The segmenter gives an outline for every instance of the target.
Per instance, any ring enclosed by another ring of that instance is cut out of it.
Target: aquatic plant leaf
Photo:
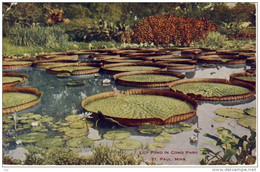
[[[71,128],[69,127],[62,127],[57,129],[59,130],[57,131],[61,132],[65,132],[69,130],[71,130]]]
[[[192,131],[192,128],[190,127],[181,127],[181,130],[184,131]]]
[[[237,95],[249,93],[252,92],[247,88],[245,88],[241,86],[227,84],[221,83],[200,82],[199,82],[194,82],[190,83],[185,83],[177,85],[173,87],[170,88],[175,91],[177,90],[182,92],[185,94],[192,93],[196,95],[201,95],[205,97],[220,97],[232,95]]]
[[[87,135],[88,134],[88,130],[85,128],[81,129],[71,129],[66,131],[65,134],[66,136],[73,137],[82,137]]]
[[[51,147],[58,147],[63,145],[64,144],[64,140],[59,138],[45,138],[47,139],[43,139],[35,144],[37,145],[35,146],[48,148]]]
[[[242,109],[234,108],[220,108],[214,111],[215,114],[220,116],[232,118],[237,119],[245,117],[244,113]]]
[[[81,86],[86,85],[86,82],[84,81],[71,81],[73,82],[69,82],[65,85],[70,86]]]
[[[33,119],[38,121],[39,120],[42,118],[42,115],[38,114],[34,114],[34,115],[29,116],[29,119]]]
[[[39,97],[36,95],[28,93],[14,92],[4,92],[2,95],[3,104],[3,108],[14,107],[18,105],[24,104],[38,99]]]
[[[4,76],[3,78],[2,76],[2,81],[5,85],[5,83],[10,83],[20,81],[24,80],[23,79],[22,77],[8,76]]]
[[[45,117],[41,119],[40,118],[39,122],[46,123],[48,123],[53,121],[53,117]]]
[[[241,80],[253,82],[256,82],[256,76],[237,76],[236,78],[240,79]]]
[[[72,139],[67,142],[67,146],[77,148],[85,147],[89,147],[93,144],[93,140],[88,138],[76,138]]]
[[[251,116],[256,117],[256,108],[254,107],[250,107],[252,108],[247,108],[243,110],[246,114]]]
[[[20,140],[24,143],[32,143],[37,142],[45,138],[47,135],[43,133],[29,133],[27,134],[23,134],[16,137],[16,140]]]
[[[182,129],[180,128],[175,127],[173,128],[166,128],[164,131],[170,134],[176,134],[182,132]]]
[[[86,122],[86,121],[79,120],[79,121],[72,122],[70,125],[70,128],[80,129],[81,128],[86,128],[87,127]]]
[[[232,156],[236,154],[237,150],[231,149],[227,149],[222,159],[224,162],[228,161]]]
[[[168,133],[164,132],[162,133],[158,136],[154,137],[154,139],[156,142],[163,143],[172,142],[172,136]]]
[[[122,140],[116,143],[115,142],[115,147],[119,149],[128,150],[133,150],[140,149],[143,145],[140,141],[136,140],[128,139],[130,140]]]
[[[179,122],[178,124],[183,127],[191,127],[195,124],[183,122]]]
[[[73,122],[80,120],[82,118],[78,115],[68,115],[70,116],[66,116],[65,119],[66,121]]]
[[[163,131],[163,127],[162,127],[158,125],[146,124],[142,124],[144,125],[140,125],[138,129],[141,133],[146,134],[158,134],[162,132]]]
[[[137,75],[132,75],[120,77],[120,80],[126,81],[137,82],[169,82],[177,80],[181,79],[180,78],[168,75],[152,74],[135,74]]]
[[[62,73],[55,75],[60,78],[67,78],[71,76],[70,73]]]
[[[213,120],[219,123],[223,123],[227,122],[227,119],[218,117],[214,117]]]
[[[64,71],[73,72],[75,70],[84,70],[93,69],[96,67],[88,66],[71,66],[67,67],[61,67],[53,68],[50,70],[57,71]]]
[[[241,118],[237,120],[237,123],[242,126],[248,128],[252,128],[250,129],[256,130],[256,118],[254,117],[243,117],[245,118]]]
[[[35,127],[31,128],[31,131],[41,131],[47,128],[44,126],[37,126],[39,127]]]
[[[103,137],[109,140],[120,140],[125,139],[131,136],[131,133],[127,131],[121,130],[111,130],[113,131],[109,131],[103,135]]]
[[[149,144],[145,147],[149,150],[152,151],[156,151],[157,148],[164,148],[165,146],[165,144],[156,142],[154,142]]]
[[[119,96],[96,100],[85,105],[86,110],[97,113],[101,112],[104,114],[108,114],[111,116],[119,118],[136,119],[159,118],[165,120],[173,116],[191,112],[194,110],[194,107],[190,104],[184,101],[177,99],[169,97],[153,95],[128,95],[126,96]]]
[[[130,71],[128,72],[133,71],[145,71],[156,70],[160,69],[159,67],[147,66],[121,66],[119,67],[112,67],[108,68],[109,70],[120,71]]]

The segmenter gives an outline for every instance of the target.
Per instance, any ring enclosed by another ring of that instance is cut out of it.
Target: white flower
[[[197,140],[198,140],[196,136],[192,136],[194,137],[190,137],[190,142],[197,142]]]
[[[21,144],[22,142],[22,140],[16,140],[16,144]]]
[[[39,125],[38,121],[34,121],[31,123],[32,127],[37,127]]]
[[[109,79],[104,79],[103,82],[103,84],[108,84],[112,81]]]

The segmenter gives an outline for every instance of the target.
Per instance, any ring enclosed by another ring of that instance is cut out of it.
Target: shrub
[[[210,31],[217,31],[217,26],[213,23],[203,18],[198,18],[178,17],[167,15],[157,15],[153,16],[147,17],[140,21],[137,26],[134,30],[133,37],[136,41],[141,42],[153,42],[157,45],[166,45],[172,43],[178,46],[187,46],[193,41],[197,41],[201,39],[206,38]]]
[[[206,48],[217,49],[224,48],[226,45],[226,41],[229,39],[224,35],[222,35],[218,32],[210,32],[206,38],[204,39],[202,39],[198,41],[194,41],[193,44],[195,47],[200,48]]]
[[[55,26],[51,27],[46,27],[40,26],[33,24],[35,25],[33,25],[29,27],[23,27],[17,26],[12,28],[9,32],[8,37],[12,38],[11,40],[13,44],[20,46],[41,46],[49,48],[53,48],[66,45],[68,42],[68,36],[69,35],[65,34],[64,30],[59,27]]]

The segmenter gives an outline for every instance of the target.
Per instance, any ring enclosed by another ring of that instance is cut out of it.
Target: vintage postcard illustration
[[[257,149],[256,139],[257,133],[256,76],[257,72],[256,57],[256,10],[257,3],[243,2],[206,2],[169,2],[165,3],[145,2],[110,2],[59,2],[3,2],[2,8],[2,158],[3,167],[36,165],[45,166],[55,165],[59,167],[64,165],[91,166],[140,166],[144,167],[159,166],[175,167],[180,166],[199,166],[226,165],[230,167],[257,167]]]

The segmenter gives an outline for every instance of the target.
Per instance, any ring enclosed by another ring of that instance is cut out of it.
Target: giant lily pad
[[[3,97],[3,108],[14,107],[18,105],[24,104],[38,99],[39,97],[36,95],[28,93],[14,92],[6,92],[1,95],[3,95],[2,99]]]
[[[72,139],[67,142],[67,146],[77,148],[85,147],[89,147],[93,144],[93,140],[92,140],[88,138],[75,138],[73,139]]]
[[[172,137],[169,133],[165,132],[162,133],[158,136],[154,137],[154,139],[156,142],[163,143],[171,142],[172,141]]]
[[[131,133],[127,131],[121,130],[111,130],[113,131],[109,131],[103,135],[103,137],[109,140],[120,140],[125,139],[131,136]]]
[[[57,71],[64,71],[73,72],[75,70],[84,70],[93,69],[96,67],[88,66],[71,66],[67,67],[61,67],[53,68],[50,70]]]
[[[69,82],[65,85],[70,86],[82,86],[86,85],[86,82],[84,81],[71,81],[73,82]]]
[[[88,130],[85,128],[81,129],[72,129],[65,131],[65,135],[71,137],[82,137],[87,135],[88,134]]]
[[[95,95],[89,97],[82,102],[82,106],[88,111],[96,113],[100,112],[106,117],[114,118],[116,120],[121,124],[126,125],[140,125],[144,123],[159,124],[163,124],[174,123],[178,122],[182,120],[188,119],[195,115],[196,102],[188,96],[182,94],[164,90],[133,89],[126,92],[121,93],[117,92],[108,92]],[[178,117],[181,115],[183,118]]]
[[[59,138],[47,138],[45,139],[44,139],[36,143],[36,146],[41,147],[47,147],[45,148],[54,147],[58,147],[63,145],[64,144],[64,140]]]
[[[241,118],[237,120],[237,123],[242,126],[248,128],[250,128],[256,130],[256,118],[254,117],[243,117],[245,118]]]
[[[251,97],[255,94],[254,93],[255,87],[252,85],[244,83],[236,83],[230,82],[224,79],[212,79],[204,78],[206,79],[199,78],[195,78],[197,79],[189,79],[181,80],[174,82],[170,84],[170,88],[175,91],[179,91],[194,97],[195,98],[199,100],[211,100],[215,101],[230,100],[236,100]]]
[[[158,125],[146,124],[142,124],[144,125],[140,125],[138,129],[141,133],[146,134],[158,134],[162,132],[163,131],[163,127],[162,127]]]
[[[236,119],[245,117],[244,113],[242,109],[234,108],[220,108],[216,110],[215,109],[214,113],[220,116],[232,118]]]
[[[117,149],[129,150],[133,150],[140,149],[142,146],[143,145],[140,141],[136,140],[128,139],[130,140],[122,140],[116,143],[115,142],[115,147],[119,148]]]
[[[249,115],[255,117],[256,115],[256,109],[257,108],[254,107],[250,108],[244,109],[244,112]]]
[[[43,133],[28,133],[30,134],[25,134],[17,136],[16,139],[16,140],[20,140],[24,143],[34,143],[39,141],[45,138],[47,135]]]
[[[65,116],[65,120],[70,122],[74,122],[79,120],[82,118],[78,115],[70,115],[66,117]]]
[[[118,71],[124,71],[122,72],[131,71],[148,71],[153,70],[157,70],[161,69],[159,67],[149,66],[121,66],[117,67],[114,67],[108,68],[109,70]]]
[[[5,77],[1,78],[3,79],[3,84],[15,82],[19,81],[18,82],[23,80],[23,78],[21,77]]]
[[[120,80],[126,81],[139,82],[167,82],[174,81],[179,79],[178,77],[166,75],[150,74],[140,74],[136,75],[132,75],[120,77]]]

